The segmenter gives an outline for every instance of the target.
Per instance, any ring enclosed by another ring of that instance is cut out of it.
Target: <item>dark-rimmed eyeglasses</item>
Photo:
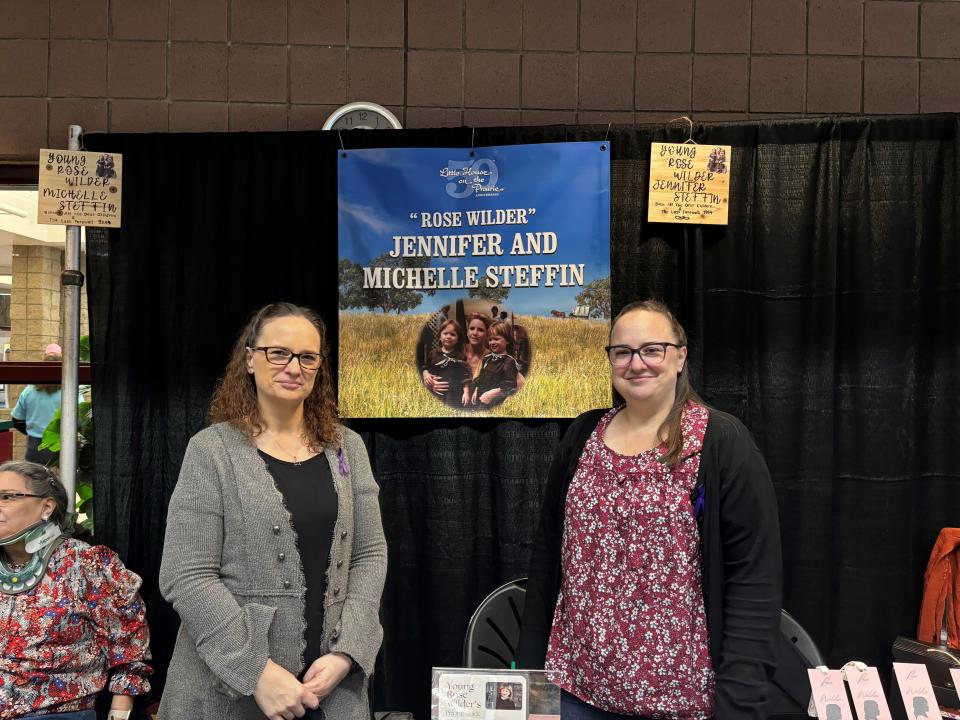
[[[18,498],[42,498],[49,497],[46,495],[41,495],[25,493],[20,493],[6,492],[4,493],[0,493],[0,505],[8,505]]]
[[[644,363],[649,366],[660,365],[663,361],[668,347],[680,348],[685,346],[669,342],[650,342],[635,348],[625,345],[611,345],[605,347],[610,364],[616,368],[622,368],[631,364],[634,354],[637,354]]]
[[[284,366],[290,363],[293,359],[297,359],[301,368],[305,370],[315,370],[319,368],[323,357],[318,353],[311,352],[295,353],[286,348],[278,347],[261,346],[249,348],[254,351],[263,351],[268,362],[272,364]]]

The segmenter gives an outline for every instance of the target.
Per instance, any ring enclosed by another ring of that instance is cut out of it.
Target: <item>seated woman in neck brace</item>
[[[68,535],[67,492],[55,474],[44,466],[26,461],[12,461],[0,464],[0,719],[48,717],[60,720],[94,720],[96,696],[105,688],[113,695],[109,720],[125,720],[133,707],[133,697],[150,691],[149,638],[144,605],[139,595],[140,578],[123,566],[116,554],[103,546],[93,547]]]

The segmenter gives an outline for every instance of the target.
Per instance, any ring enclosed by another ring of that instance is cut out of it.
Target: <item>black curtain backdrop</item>
[[[876,665],[888,676],[892,640],[915,630],[926,558],[939,528],[960,523],[960,460],[957,401],[960,396],[960,252],[958,248],[958,115],[888,119],[834,119],[695,126],[696,141],[734,145],[728,227],[647,224],[645,207],[650,141],[683,141],[687,133],[654,126],[477,129],[474,142],[484,145],[611,139],[613,306],[654,294],[674,305],[689,331],[695,384],[710,402],[739,416],[751,428],[770,465],[778,493],[784,550],[786,607],[809,630],[834,667],[854,657]],[[203,426],[206,405],[231,343],[249,311],[279,298],[317,307],[335,335],[337,318],[336,159],[342,141],[335,132],[281,134],[87,135],[86,148],[124,153],[123,229],[88,233],[87,255],[96,429],[96,523],[98,540],[115,548],[144,580],[160,682],[171,651],[177,619],[158,593],[156,584],[167,504],[188,438]],[[386,635],[375,687],[377,709],[406,709],[428,718],[429,667],[459,664],[466,621],[481,598],[502,581],[525,575],[540,497],[551,452],[567,421],[353,421],[349,424],[364,435],[379,482],[390,564],[382,611]],[[344,132],[345,147],[471,146],[472,130]]]

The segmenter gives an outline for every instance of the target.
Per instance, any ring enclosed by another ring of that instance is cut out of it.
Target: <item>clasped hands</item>
[[[488,405],[504,393],[498,388],[487,391],[478,397],[476,389],[471,392],[471,386],[465,383],[462,394],[461,403],[463,406],[480,404]],[[428,389],[439,397],[443,397],[447,392],[450,386],[449,382],[442,379],[438,376],[432,374],[427,370],[422,371],[423,383]]]
[[[302,684],[292,673],[271,660],[268,661],[254,689],[253,696],[258,705],[269,720],[290,720],[303,717],[307,709],[315,709],[324,698],[332,692],[348,673],[352,666],[352,658],[342,653],[328,653],[315,660],[305,674]]]

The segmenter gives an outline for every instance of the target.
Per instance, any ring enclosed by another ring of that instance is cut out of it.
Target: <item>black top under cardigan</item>
[[[705,493],[702,515],[698,517],[702,550],[702,580],[712,662],[716,673],[715,717],[721,720],[765,718],[769,683],[776,666],[782,592],[782,566],[777,503],[767,467],[747,428],[731,415],[711,409],[703,444],[695,495],[702,488]],[[575,419],[562,439],[552,461],[533,550],[517,659],[520,667],[542,669],[561,581],[561,552],[566,495],[587,440],[607,410],[591,410]]]
[[[259,454],[263,458],[288,511],[295,531],[306,586],[304,603],[305,641],[302,678],[313,662],[323,654],[324,599],[327,589],[327,573],[338,510],[338,500],[329,463],[324,454],[320,453],[301,462],[289,462],[274,457],[260,450]],[[285,562],[285,555],[281,552],[277,561]]]

